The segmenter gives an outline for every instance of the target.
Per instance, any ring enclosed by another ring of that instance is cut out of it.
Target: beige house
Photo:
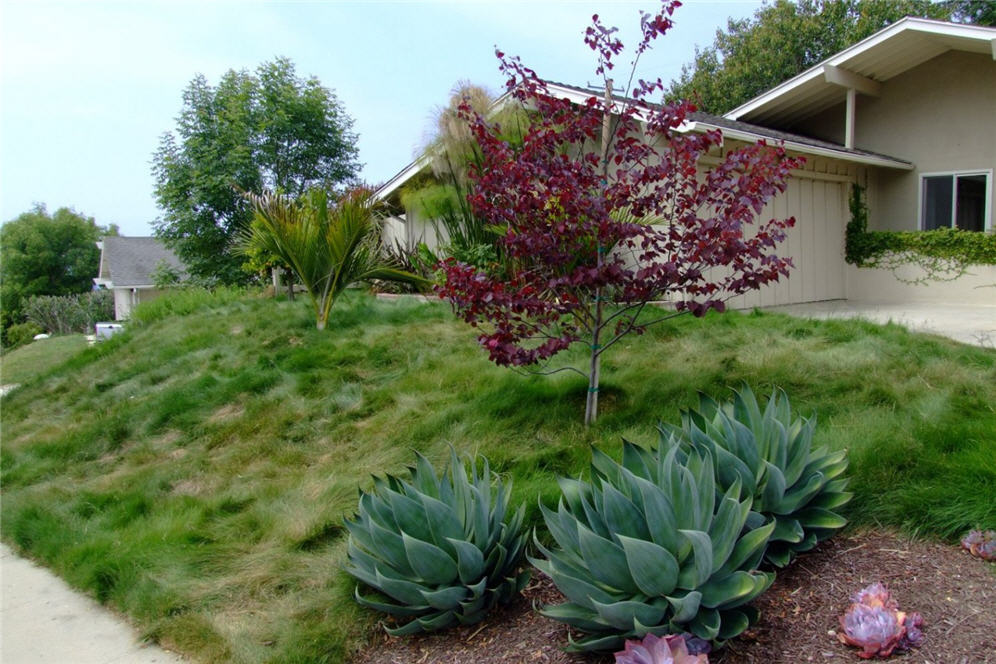
[[[185,269],[181,261],[156,237],[134,237],[108,236],[96,244],[101,250],[99,274],[94,280],[96,286],[113,290],[115,306],[115,320],[123,320],[128,318],[133,307],[138,304],[158,297],[162,293],[155,285],[154,272],[161,263],[177,271],[181,276],[185,274]]]
[[[911,266],[908,273],[852,267],[844,259],[844,232],[850,217],[848,199],[854,183],[866,188],[870,230],[922,230],[952,226],[976,232],[993,232],[993,181],[996,168],[996,29],[911,18],[905,18],[720,117],[695,112],[682,129],[688,131],[720,130],[724,135],[723,151],[761,140],[781,143],[792,154],[805,156],[805,166],[794,173],[786,192],[773,200],[761,216],[796,217],[782,253],[792,257],[796,267],[788,279],[732,300],[729,306],[741,308],[846,299],[861,302],[949,302],[996,305],[996,266],[973,266],[969,273],[953,281],[914,285],[908,282],[918,276]],[[389,220],[385,233],[402,241],[432,240],[431,224],[401,216]],[[429,166],[427,157],[421,157],[381,187],[376,194],[381,200],[395,200],[403,183]],[[593,93],[580,88],[551,83],[550,91],[581,103]]]

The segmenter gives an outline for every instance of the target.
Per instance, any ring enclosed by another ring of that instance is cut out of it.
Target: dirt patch
[[[904,611],[921,613],[925,620],[923,648],[893,657],[890,661],[924,664],[996,664],[996,566],[972,557],[955,547],[932,542],[912,541],[892,534],[865,533],[833,539],[780,573],[773,587],[755,602],[763,616],[755,627],[710,657],[712,664],[797,664],[803,662],[843,663],[860,661],[855,650],[837,642],[838,617],[847,609],[850,595],[874,581],[884,581]],[[522,597],[479,624],[430,635],[394,639],[381,632],[353,664],[397,664],[531,662],[547,664],[609,664],[611,656],[572,656],[560,650],[567,642],[567,628],[532,611],[532,604],[564,601],[548,579],[537,579],[528,586]]]
[[[227,404],[217,409],[207,420],[211,424],[223,422],[234,419],[243,415],[245,411],[244,405],[239,404]]]

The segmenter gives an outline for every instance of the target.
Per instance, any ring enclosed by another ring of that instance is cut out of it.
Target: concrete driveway
[[[992,305],[971,305],[920,303],[884,303],[878,304],[862,303],[840,300],[765,308],[766,311],[785,313],[795,316],[818,319],[859,318],[882,324],[891,322],[903,325],[912,331],[943,335],[960,342],[990,348],[996,348],[996,296]]]

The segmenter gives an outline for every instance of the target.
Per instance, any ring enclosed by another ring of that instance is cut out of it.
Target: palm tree
[[[245,194],[254,208],[254,220],[242,238],[242,251],[261,250],[276,256],[290,267],[313,301],[319,331],[325,329],[331,308],[339,295],[350,285],[371,280],[398,281],[423,285],[427,282],[421,277],[396,268],[381,257],[379,228],[368,191],[358,189],[331,201],[325,191],[315,188],[296,200],[272,193]]]

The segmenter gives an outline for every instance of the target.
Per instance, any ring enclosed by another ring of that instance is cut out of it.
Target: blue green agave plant
[[[699,407],[682,412],[682,426],[660,424],[660,439],[665,447],[676,445],[682,449],[679,456],[687,450],[710,453],[716,461],[715,469],[720,490],[726,490],[738,482],[742,497],[753,496],[754,504],[747,526],[753,528],[767,521],[776,524],[765,557],[767,561],[778,567],[788,564],[797,553],[807,551],[845,525],[847,521],[834,510],[844,505],[853,497],[846,489],[847,480],[841,477],[848,465],[845,450],[831,452],[825,447],[813,449],[812,444],[816,423],[816,417],[805,419],[793,417],[788,397],[780,389],[773,392],[763,411],[751,390],[745,385],[730,402],[720,403],[705,395],[701,395]]]
[[[625,640],[687,632],[718,645],[747,629],[758,617],[758,611],[745,605],[769,587],[775,575],[755,570],[775,523],[751,530],[744,528],[753,502],[751,496],[742,497],[739,482],[718,493],[711,454],[693,451],[680,455],[677,446],[652,458],[628,452],[621,465],[597,449],[593,450],[592,481],[560,478],[562,496],[555,511],[540,503],[545,523],[557,545],[547,549],[534,535],[535,544],[542,557],[529,558],[533,565],[551,578],[568,600],[565,604],[543,606],[542,615],[567,623],[584,634],[570,640],[569,651],[615,651],[623,647]]]
[[[361,492],[357,516],[344,522],[349,532],[347,572],[385,597],[381,599],[361,594],[359,584],[354,593],[359,604],[409,621],[400,627],[386,629],[393,636],[441,629],[456,624],[471,624],[482,620],[490,609],[515,597],[524,587],[530,575],[521,569],[525,550],[524,506],[509,513],[510,483],[502,483],[490,469],[487,460],[470,460],[467,468],[453,451],[448,468],[439,476],[429,461],[420,453],[406,480],[398,477],[374,478],[374,491]]]

